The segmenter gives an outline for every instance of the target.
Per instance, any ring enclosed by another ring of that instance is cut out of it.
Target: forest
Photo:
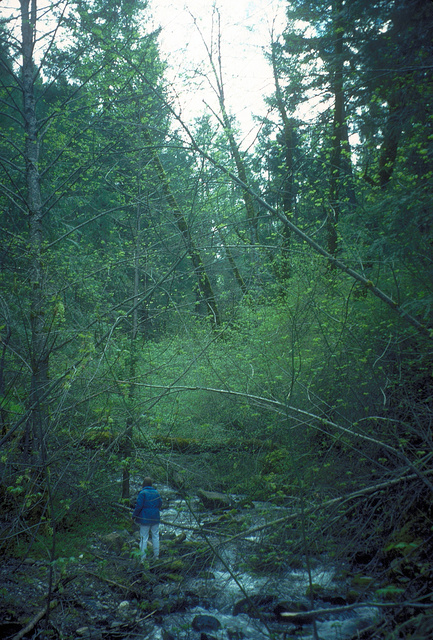
[[[429,0],[287,0],[285,23],[260,44],[274,78],[254,143],[246,147],[224,83],[227,71],[218,3],[208,10],[212,36],[201,30],[204,67],[218,107],[188,121],[176,98],[146,0],[19,0],[15,9],[0,16],[0,547],[3,558],[0,583],[0,638],[119,638],[240,640],[244,638],[367,640],[427,639],[433,637],[433,208],[433,2]],[[228,635],[204,617],[187,629],[158,631],[174,612],[193,604],[206,610],[219,566],[245,599],[236,609],[264,624],[262,635],[234,626]],[[160,566],[138,565],[130,511],[146,474],[166,496]],[[370,604],[379,614],[363,628],[349,633],[318,625],[325,606],[358,612]],[[117,617],[90,618],[88,600],[98,588],[115,608]],[[276,583],[304,570],[307,588],[295,597],[277,592]],[[338,599],[315,575],[319,564],[338,573]],[[261,580],[262,590],[250,590],[242,572]],[[184,512],[188,515],[175,534],[167,523]],[[231,555],[222,551],[228,535],[235,544]],[[187,585],[203,578],[200,590]]]

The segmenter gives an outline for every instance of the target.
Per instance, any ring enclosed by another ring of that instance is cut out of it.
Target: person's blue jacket
[[[139,492],[136,504],[132,516],[138,524],[149,525],[158,524],[160,521],[160,509],[162,505],[162,500],[157,490],[152,486],[146,486]]]

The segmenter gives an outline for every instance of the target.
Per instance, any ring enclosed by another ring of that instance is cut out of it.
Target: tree
[[[35,485],[28,485],[31,497],[48,494],[53,498],[47,468],[53,464],[50,454],[62,440],[62,427],[76,419],[71,410],[66,415],[61,408],[67,395],[72,399],[76,382],[78,398],[84,390],[76,371],[90,363],[100,344],[106,356],[110,351],[106,339],[120,322],[112,318],[113,297],[125,301],[125,291],[117,288],[114,297],[112,282],[102,284],[100,273],[125,264],[125,250],[111,241],[114,230],[122,228],[136,202],[139,219],[142,200],[139,183],[129,176],[122,189],[109,178],[129,164],[127,138],[134,138],[135,121],[130,125],[125,117],[131,113],[125,106],[135,91],[133,63],[147,66],[148,76],[158,83],[163,70],[158,57],[155,34],[137,34],[137,12],[143,5],[127,2],[112,6],[83,3],[54,5],[49,15],[33,0],[20,3],[21,39],[20,48],[15,47],[11,22],[4,35],[14,56],[9,60],[6,47],[2,62],[2,118],[9,123],[2,147],[2,199],[8,203],[1,216],[3,268],[9,278],[2,278],[3,312],[6,322],[1,364],[2,420],[3,441],[12,441],[11,455],[15,456],[14,439],[18,433],[23,443],[23,462],[33,470]],[[141,241],[139,232],[134,238],[136,244],[132,260],[134,268],[132,299],[137,296],[138,262],[137,243]],[[147,90],[142,93],[148,122],[154,109]],[[121,66],[116,47],[128,50],[130,62]],[[132,305],[132,336],[137,336],[137,305]],[[42,519],[49,511],[54,523],[56,517],[52,502],[42,509]],[[39,473],[47,488],[38,494]],[[77,27],[92,23],[92,28],[77,32]],[[133,388],[131,384],[128,404],[134,404]],[[69,33],[65,45],[58,36],[62,33]],[[23,397],[28,397],[28,406],[23,406]],[[134,369],[132,347],[130,369]],[[90,381],[86,393],[93,394]],[[105,253],[110,241],[111,256]],[[105,390],[100,388],[96,396],[101,397]],[[157,113],[162,128],[161,111]],[[119,280],[126,275],[124,268]]]
[[[30,318],[31,338],[30,359],[31,377],[29,399],[29,417],[26,428],[26,450],[36,452],[41,456],[40,463],[45,461],[46,406],[42,400],[48,384],[49,359],[52,345],[47,341],[46,330],[53,319],[48,317],[48,324],[45,316],[47,304],[46,299],[47,293],[42,260],[42,246],[44,238],[42,224],[44,214],[41,190],[41,178],[39,166],[40,158],[40,148],[39,144],[40,128],[37,120],[35,87],[38,71],[34,57],[36,42],[36,25],[37,21],[36,0],[21,0],[22,66],[21,70],[22,88],[22,112],[25,143],[23,151],[23,158],[25,165],[26,198],[24,203],[29,223],[29,264],[31,272],[30,281]],[[29,445],[31,437],[34,445]]]
[[[247,164],[240,150],[235,138],[234,126],[226,105],[222,64],[221,37],[221,28],[219,11],[215,9],[212,16],[217,18],[216,54],[213,53],[213,46],[207,44],[203,35],[195,22],[203,43],[211,69],[209,81],[217,98],[220,111],[220,115],[218,119],[228,142],[229,147],[234,160],[238,177],[242,183],[248,184],[247,169]],[[252,238],[252,243],[257,242],[257,215],[255,208],[254,201],[248,191],[243,190],[242,195],[244,203],[247,220],[251,230]]]

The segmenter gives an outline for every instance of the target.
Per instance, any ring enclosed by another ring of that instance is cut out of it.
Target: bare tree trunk
[[[233,274],[244,296],[248,294],[248,288],[238,268],[230,248],[227,244],[224,234],[222,229],[218,229],[219,235],[230,265]]]
[[[227,136],[229,143],[230,149],[236,165],[238,175],[241,181],[248,184],[247,174],[245,164],[235,139],[229,117],[226,109],[223,88],[221,84],[221,92],[219,96],[220,110],[221,110],[224,126],[224,130]],[[248,191],[242,190],[242,196],[244,201],[246,216],[252,232],[252,241],[257,243],[257,217],[254,204],[254,201]]]
[[[221,47],[221,40],[220,17],[219,12],[216,10],[218,18],[218,69],[216,66],[212,52],[207,45],[205,40],[196,23],[197,28],[207,53],[216,85],[215,90],[217,95],[221,116],[220,122],[227,137],[232,155],[235,162],[237,173],[239,178],[242,183],[248,184],[247,169],[238,145],[235,138],[231,121],[226,108],[222,70]],[[251,230],[253,243],[257,243],[257,225],[258,223],[254,200],[249,192],[243,189],[242,194],[244,202],[247,220]]]
[[[338,224],[340,217],[340,183],[342,171],[342,146],[344,134],[344,104],[343,81],[343,42],[344,28],[342,22],[342,0],[335,0],[333,8],[334,16],[334,28],[335,46],[333,70],[334,113],[332,131],[332,147],[330,163],[330,193],[327,226],[327,240],[328,252],[335,257],[338,250]]]
[[[287,113],[278,77],[278,67],[275,54],[275,47],[273,42],[271,46],[272,63],[275,88],[275,94],[277,106],[283,125],[284,163],[285,174],[283,186],[283,210],[285,216],[290,217],[293,211],[294,203],[294,168],[293,164],[294,138],[294,125]],[[283,227],[283,240],[281,254],[281,264],[278,270],[279,279],[286,280],[290,275],[290,257],[291,231],[285,224]]]
[[[2,313],[5,333],[0,338],[1,345],[0,366],[0,433],[3,437],[7,433],[8,425],[7,413],[4,409],[4,401],[6,394],[5,367],[5,362],[6,350],[12,334],[9,310],[6,304],[3,300],[0,300],[3,312]]]
[[[178,228],[184,240],[185,246],[192,261],[197,279],[198,287],[201,299],[203,299],[207,307],[208,314],[211,319],[214,330],[219,327],[221,323],[219,312],[212,286],[205,267],[202,257],[191,236],[188,224],[184,216],[170,187],[169,181],[157,152],[153,148],[152,141],[149,133],[145,132],[145,137],[149,145],[149,148],[153,156],[153,160],[166,197],[167,201],[170,206]]]
[[[128,414],[126,423],[123,452],[124,460],[122,484],[122,499],[128,500],[130,497],[130,459],[132,452],[132,446],[134,431],[134,423],[136,386],[135,382],[137,365],[137,351],[136,341],[138,333],[138,299],[140,280],[140,260],[141,238],[141,217],[142,213],[141,204],[141,161],[140,164],[137,179],[138,183],[137,194],[137,202],[135,224],[134,277],[133,298],[136,302],[132,311],[131,342],[130,346],[129,365]]]
[[[46,409],[38,400],[43,393],[48,381],[49,353],[47,346],[47,338],[44,331],[46,306],[44,274],[41,256],[43,237],[43,217],[39,168],[39,151],[38,128],[34,90],[37,71],[34,62],[34,49],[36,38],[36,0],[20,0],[21,10],[23,115],[24,115],[27,204],[29,220],[29,250],[31,257],[31,308],[30,315],[31,337],[31,368],[32,374],[29,403],[33,408],[26,429],[26,439],[29,449],[27,455],[40,452],[44,444]]]
[[[384,136],[379,159],[379,185],[382,190],[386,187],[391,178],[397,156],[399,141],[402,129],[402,122],[400,112],[401,108],[396,93],[389,98],[389,114],[384,133]]]

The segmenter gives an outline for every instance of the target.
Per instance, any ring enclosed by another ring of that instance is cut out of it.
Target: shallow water
[[[210,604],[209,608],[195,607],[187,611],[165,615],[160,623],[151,628],[142,640],[199,640],[204,637],[220,640],[269,640],[270,636],[283,638],[286,633],[301,640],[315,640],[312,624],[296,628],[293,624],[279,621],[274,617],[264,621],[254,619],[243,613],[233,615],[235,605],[247,597],[273,596],[279,602],[305,600],[305,594],[310,581],[325,588],[329,592],[339,595],[343,589],[334,579],[338,568],[323,562],[320,558],[314,560],[310,578],[306,569],[283,570],[277,575],[255,575],[247,572],[242,563],[242,558],[260,544],[262,533],[226,544],[223,539],[208,533],[208,537],[217,546],[218,554],[206,578],[194,577],[185,579],[179,588],[183,592],[190,592],[204,596],[202,600]],[[200,526],[209,531],[216,515],[203,510],[197,498],[189,499],[189,506],[169,487],[159,487],[166,508],[162,511],[161,544],[162,550],[164,536],[184,533],[189,540],[201,538],[198,530]],[[332,615],[332,619],[316,621],[317,636],[322,640],[345,640],[356,635],[358,631],[374,623],[379,617],[379,610],[370,606]],[[291,510],[265,503],[256,503],[254,509],[247,512],[256,526],[280,517]],[[191,626],[196,616],[209,616],[219,622],[219,628],[196,630]],[[316,606],[321,609],[330,606],[319,602]]]
[[[296,630],[290,625],[271,623],[267,625],[257,620],[249,618],[246,614],[240,614],[236,616],[222,613],[216,609],[207,610],[197,607],[188,612],[172,614],[165,617],[162,625],[154,627],[154,631],[146,635],[147,640],[166,640],[169,635],[178,640],[200,640],[202,632],[194,630],[191,626],[195,617],[199,615],[211,616],[220,622],[222,628],[205,630],[206,636],[221,640],[242,640],[243,638],[251,640],[269,640],[270,636],[281,636],[291,633],[291,637],[301,640],[315,640],[312,627],[305,627],[301,630]],[[317,635],[320,640],[346,640],[355,636],[357,632],[377,621],[379,616],[377,609],[367,608],[350,618],[330,620],[316,623]]]

